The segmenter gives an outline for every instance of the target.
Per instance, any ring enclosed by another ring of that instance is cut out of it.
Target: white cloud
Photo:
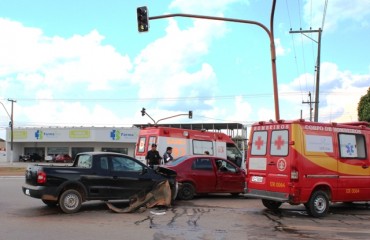
[[[244,4],[249,5],[249,0],[201,0],[203,1],[195,0],[175,0],[170,4],[170,8],[179,8],[182,12],[191,13],[196,13],[198,12],[218,14],[222,13],[226,10],[228,6],[234,3],[240,3]]]
[[[285,49],[282,45],[281,40],[279,38],[275,38],[277,39],[274,39],[275,45],[275,49],[277,57],[278,56],[284,56],[286,54],[286,50]]]
[[[366,0],[354,0],[350,1],[346,0],[328,0],[327,12],[325,18],[324,26],[324,30],[333,30],[337,28],[342,22],[346,22],[347,24],[351,22],[355,25],[362,27],[369,27],[370,5],[370,1]],[[325,0],[317,1],[306,1],[306,4],[304,6],[304,18],[307,24],[314,29],[321,28],[322,25]]]
[[[135,65],[132,81],[140,86],[139,95],[140,98],[171,98],[209,96],[213,94],[213,90],[216,86],[216,77],[213,68],[207,63],[202,63],[202,57],[208,53],[210,43],[213,38],[221,36],[225,31],[225,25],[221,22],[215,22],[195,21],[193,26],[184,30],[180,30],[178,24],[174,19],[169,19],[169,25],[166,30],[167,35],[155,41],[147,46],[134,61]],[[170,103],[166,102],[161,105],[174,105],[180,103],[172,102]],[[192,69],[197,64],[202,66],[198,69]]]
[[[242,96],[236,96],[234,100],[234,107],[232,107],[228,108],[229,111],[233,111],[232,112],[227,114],[227,116],[228,116],[226,120],[229,121],[236,122],[234,121],[241,122],[245,122],[249,119],[252,112],[252,108],[249,102],[245,101]]]
[[[108,89],[110,81],[124,80],[128,78],[128,72],[132,67],[128,56],[123,56],[116,51],[112,46],[102,44],[104,37],[95,30],[86,35],[76,35],[70,38],[62,38],[57,36],[51,37],[45,36],[41,29],[23,26],[21,23],[5,19],[0,19],[0,50],[2,53],[0,56],[0,78],[1,80],[6,76],[12,75],[14,81],[21,81],[28,89],[39,88],[44,85],[50,88],[60,89],[63,81],[63,87],[67,87],[77,83],[83,83],[88,85],[87,89],[93,90]]]
[[[329,122],[330,121],[342,122],[349,121],[357,121],[357,107],[360,97],[365,94],[370,84],[370,74],[354,74],[349,71],[342,71],[333,63],[325,62],[321,64],[320,78],[319,117],[319,121]],[[282,92],[293,92],[297,93],[279,98],[288,103],[288,111],[298,111],[300,107],[304,109],[307,109],[304,114],[305,118],[309,117],[308,105],[303,107],[298,104],[303,93],[305,96],[303,101],[308,101],[307,95],[308,93],[302,91],[302,83],[307,82],[307,78],[311,82],[313,82],[314,76],[310,74],[300,75],[289,84],[283,84],[278,88]],[[312,92],[312,101],[315,101],[315,97]]]

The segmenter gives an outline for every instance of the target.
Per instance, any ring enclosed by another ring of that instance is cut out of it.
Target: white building
[[[123,153],[132,156],[134,156],[136,142],[138,138],[139,128],[134,127],[130,128],[98,127],[53,127],[47,128],[17,128],[13,129],[13,154],[11,148],[12,143],[11,138],[11,133],[10,128],[7,129],[6,136],[6,153],[8,162],[19,161],[19,156],[26,154],[36,153],[42,156],[58,154],[68,154],[73,157],[79,152],[92,151],[110,151]]]

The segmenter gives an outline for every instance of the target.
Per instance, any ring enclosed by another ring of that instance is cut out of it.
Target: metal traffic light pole
[[[271,13],[270,20],[270,31],[266,26],[261,23],[256,21],[244,20],[240,19],[228,18],[209,16],[200,15],[186,14],[171,14],[148,17],[149,20],[163,19],[164,18],[179,17],[196,18],[201,19],[214,20],[230,22],[244,23],[249,24],[256,25],[262,28],[268,35],[270,42],[271,61],[272,65],[273,89],[274,93],[274,97],[275,115],[276,121],[280,120],[279,107],[278,88],[277,83],[276,60],[276,53],[274,41],[273,22],[276,3],[276,0],[273,0]],[[141,10],[144,7],[140,7]],[[147,10],[146,13],[147,15]]]
[[[147,115],[154,123],[156,125],[159,123],[157,122],[164,120],[180,116],[184,116],[186,115],[190,118],[188,119],[192,119],[193,113],[192,111],[189,111],[188,114],[179,114],[172,116],[160,119],[156,121],[147,113],[145,108],[142,108],[141,112],[143,117],[144,116]]]

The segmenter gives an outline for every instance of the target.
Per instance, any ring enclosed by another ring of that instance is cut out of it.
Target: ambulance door
[[[269,156],[267,159],[266,173],[267,171],[266,180],[266,184],[268,191],[275,192],[289,193],[290,171],[291,162],[288,156],[289,152],[289,132],[287,128],[283,130],[272,130],[269,145]]]
[[[359,201],[370,200],[370,171],[369,156],[366,155],[370,152],[366,148],[365,136],[361,134],[343,133],[338,133],[339,155],[338,166],[339,178],[338,199],[345,201]]]
[[[261,131],[254,131],[251,136],[251,140],[249,150],[248,163],[247,161],[248,167],[247,165],[248,173],[248,188],[250,192],[257,195],[267,190],[266,183],[267,158],[267,141],[268,133],[265,129]]]

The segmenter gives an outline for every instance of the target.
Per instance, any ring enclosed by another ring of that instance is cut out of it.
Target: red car
[[[62,162],[64,163],[69,162],[73,162],[73,161],[72,157],[67,154],[60,154],[55,157],[55,162]]]
[[[166,163],[165,167],[177,171],[177,180],[180,185],[177,197],[183,200],[191,200],[196,194],[213,193],[230,193],[234,195],[237,195],[244,192],[246,175],[244,170],[239,168],[237,165],[230,161],[219,157],[204,155],[185,155],[167,163]]]

